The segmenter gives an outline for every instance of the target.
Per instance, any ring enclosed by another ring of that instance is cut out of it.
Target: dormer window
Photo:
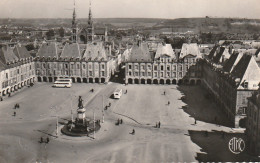
[[[244,88],[247,89],[248,89],[248,82],[244,82]]]

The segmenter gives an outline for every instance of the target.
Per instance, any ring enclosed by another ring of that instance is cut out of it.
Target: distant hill
[[[247,32],[252,33],[256,33],[260,31],[260,19],[253,19],[231,18],[211,18],[207,17],[205,18],[188,18],[170,19],[136,18],[98,18],[94,19],[95,24],[102,26],[107,26],[111,28],[143,28],[147,30],[162,31],[172,31],[176,32],[181,31],[192,31],[197,33],[202,32],[213,32],[220,33],[218,32],[240,33]],[[71,19],[0,19],[0,24],[9,24],[19,26],[33,26],[37,27],[38,26],[50,28],[51,27],[60,27],[58,26],[71,27]],[[77,20],[81,27],[87,24],[87,18]]]

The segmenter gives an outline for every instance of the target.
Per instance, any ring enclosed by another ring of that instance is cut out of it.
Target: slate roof
[[[88,60],[98,60],[96,61],[107,60],[108,58],[108,53],[105,48],[102,42],[98,42],[94,43],[91,43],[86,45],[86,49],[84,55],[82,56]]]
[[[41,57],[45,57],[45,58],[49,57],[54,58],[54,57],[58,58],[57,49],[56,44],[54,43],[46,43],[42,44],[37,54],[37,56]]]
[[[181,52],[179,57],[180,59],[185,57],[186,56],[190,54],[197,57],[198,58],[202,58],[199,48],[197,44],[198,43],[193,43],[187,44],[189,43],[184,43],[182,46]]]
[[[60,56],[62,58],[81,58],[81,55],[80,48],[78,43],[70,43],[72,44],[66,43],[66,45],[64,47],[62,52]]]
[[[243,84],[246,80],[248,83],[248,87],[251,88],[249,87],[253,88],[253,85],[253,84],[257,86],[259,84],[260,80],[260,69],[255,60],[253,56],[252,55],[244,54],[243,56],[234,68],[232,72],[231,71],[232,76],[233,76],[240,79],[240,84],[238,87],[239,89],[243,89]],[[257,87],[258,88],[254,88],[255,89],[259,88]]]
[[[172,44],[159,44],[159,45],[156,52],[155,57],[155,59],[159,58],[164,55],[166,55],[170,57],[172,59],[176,59],[176,57],[171,45]]]
[[[20,59],[24,59],[32,57],[31,56],[29,52],[24,45],[19,46],[18,44],[17,46],[15,46],[14,50],[13,50],[15,55]]]
[[[233,53],[227,61],[228,62],[225,62],[223,66],[223,70],[226,72],[231,72],[236,64],[237,64],[243,55],[244,54],[236,52],[234,53]]]
[[[147,43],[142,43],[139,45],[135,44],[132,48],[131,51],[128,62],[152,62],[152,57],[149,51]]]
[[[6,64],[10,62],[18,61],[19,59],[14,53],[12,48],[8,46],[3,46],[0,50],[0,59],[2,62],[2,63]]]
[[[209,59],[213,59],[214,54],[215,54],[218,47],[219,46],[217,46],[213,47],[213,48],[210,52],[208,56]]]

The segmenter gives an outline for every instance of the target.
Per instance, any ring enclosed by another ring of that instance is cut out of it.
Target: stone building
[[[260,155],[260,125],[259,120],[260,122],[260,92],[259,90],[255,92],[254,92],[252,96],[253,97],[248,98],[248,104],[246,114],[247,114],[246,127],[247,144],[248,146],[249,152],[255,155]]]
[[[211,96],[219,105],[233,124],[234,127],[245,127],[245,121],[247,105],[247,98],[251,96],[253,91],[258,90],[258,85],[260,81],[260,70],[255,58],[252,54],[248,54],[247,52],[241,53],[234,52],[227,60],[220,58],[224,58],[224,49],[220,50],[221,55],[219,54],[215,56],[215,59],[210,57],[202,61],[202,74],[203,72],[202,84],[208,91]],[[217,49],[213,48],[213,52]]]
[[[193,84],[200,83],[200,78],[201,74],[200,71],[200,67],[196,63],[201,57],[198,49],[194,48],[195,45],[186,44],[185,50],[182,51],[182,55],[178,56],[173,50],[170,44],[160,44],[157,49],[155,53],[149,51],[148,45],[144,41],[142,44],[139,40],[138,44],[135,44],[131,49],[127,49],[128,53],[123,53],[127,56],[125,62],[125,83],[128,84],[179,84],[185,83],[188,84]],[[191,49],[196,49],[195,52]]]
[[[1,45],[0,52],[0,96],[6,96],[6,95],[11,93],[17,91],[23,87],[32,83],[36,81],[35,74],[35,66],[33,60],[33,59],[27,50],[23,45],[17,45],[13,48],[14,47],[9,47],[9,45]]]
[[[108,82],[111,76],[114,72],[116,67],[114,64],[114,58],[111,57],[111,47],[106,47],[103,42],[93,42],[95,43],[83,44],[73,43],[65,45],[59,55],[59,50],[57,47],[56,43],[52,43],[44,44],[40,47],[39,51],[35,59],[36,69],[36,73],[38,81],[51,82],[55,81],[59,76],[67,76],[71,77],[73,82],[96,83],[103,83]]]

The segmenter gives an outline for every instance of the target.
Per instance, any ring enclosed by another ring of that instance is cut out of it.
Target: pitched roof
[[[173,59],[176,59],[176,57],[172,48],[171,44],[166,44],[162,45],[164,44],[159,44],[159,45],[158,47],[155,55],[155,59],[159,58],[164,55],[166,55]]]
[[[209,59],[213,59],[214,54],[215,54],[218,47],[219,46],[217,46],[213,47],[213,48],[210,52],[208,56]]]
[[[3,46],[0,50],[0,58],[4,64],[9,63],[7,62],[11,62],[19,60],[19,59],[14,53],[12,48],[8,46]]]
[[[29,52],[24,45],[19,45],[21,46],[18,45],[16,46],[15,46],[14,50],[14,54],[20,59],[25,59],[31,57],[30,53]]]
[[[62,52],[60,56],[60,57],[65,58],[81,58],[80,48],[78,43],[74,43],[70,44],[67,43],[64,47]]]
[[[152,62],[152,57],[149,51],[147,43],[142,43],[139,45],[136,44],[132,47],[131,52],[129,57],[129,61],[132,62]]]
[[[93,43],[87,44],[85,52],[83,56],[85,58],[88,60],[90,59],[91,60],[99,60],[97,61],[103,60],[107,60],[108,58],[108,54],[102,42],[95,42],[97,43]]]
[[[190,54],[197,57],[198,58],[202,58],[201,54],[200,53],[199,47],[198,47],[197,43],[189,43],[191,44],[187,43],[184,43],[182,46],[181,52],[179,58],[183,58],[188,55]]]
[[[225,62],[223,66],[223,70],[226,72],[231,72],[235,66],[239,61],[243,55],[242,53],[233,53],[229,59],[228,58],[227,62]]]
[[[213,57],[213,62],[216,63],[222,63],[222,59],[226,60],[227,59],[231,56],[230,55],[228,49],[224,47],[219,47],[216,52],[214,56]]]
[[[58,58],[57,49],[57,48],[55,43],[46,43],[42,44],[37,54],[37,56],[42,57],[54,57]]]
[[[250,89],[254,87],[256,87],[253,89],[255,89],[259,88],[254,86],[256,86],[259,84],[260,80],[260,69],[255,60],[253,56],[252,55],[244,54],[243,56],[234,68],[232,72],[231,73],[233,76],[240,79],[240,83],[238,87],[239,89],[243,89],[243,84],[245,81],[248,82],[248,88]]]

